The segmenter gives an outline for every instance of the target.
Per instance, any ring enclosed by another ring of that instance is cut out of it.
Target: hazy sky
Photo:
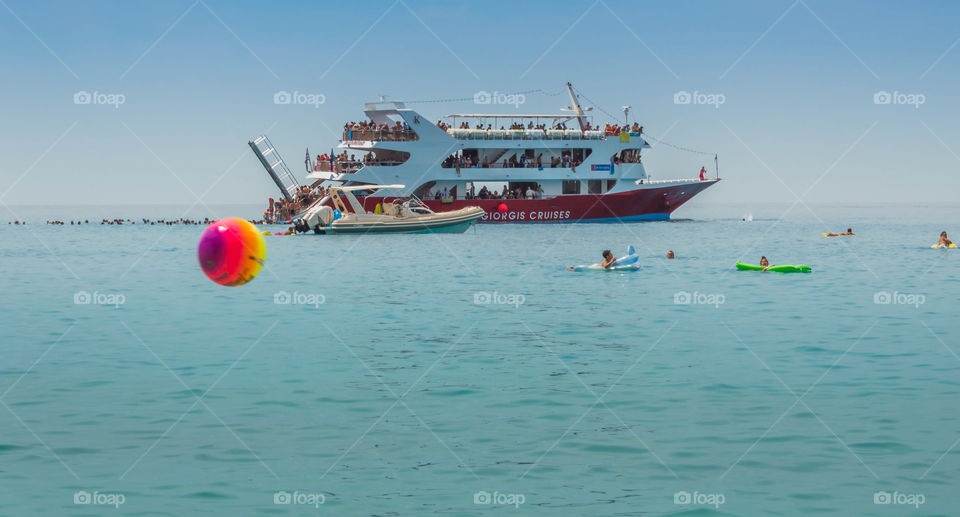
[[[510,93],[538,88],[556,94],[568,80],[599,107],[619,116],[624,103],[649,134],[678,145],[719,153],[722,182],[697,199],[719,202],[793,201],[799,195],[809,202],[953,201],[960,182],[958,66],[960,59],[960,2],[828,1],[509,1],[457,2],[437,0],[242,2],[217,0],[121,1],[70,1],[0,0],[0,202],[7,204],[193,203],[199,197],[208,204],[258,202],[277,193],[245,143],[266,131],[296,173],[302,174],[305,146],[315,155],[334,147],[343,122],[361,118],[363,103],[384,95],[397,100],[472,98],[479,91]],[[411,104],[429,118],[463,111],[554,112],[568,104],[566,97],[528,94],[522,106],[478,106],[471,102]],[[647,152],[644,162],[656,179],[691,176],[713,160],[659,146]],[[273,103],[280,90],[322,96],[319,106]],[[682,104],[684,91],[694,100],[721,104]],[[610,118],[596,109],[595,123]]]

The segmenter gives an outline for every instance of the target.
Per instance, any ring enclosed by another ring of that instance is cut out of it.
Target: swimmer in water
[[[763,268],[762,271],[767,271],[770,267],[774,267],[775,265],[770,264],[765,256],[762,256],[760,262],[760,266],[764,267]]]
[[[843,233],[826,233],[825,236],[850,236],[854,235],[851,228],[849,228]]]
[[[675,257],[674,251],[672,250],[668,250],[667,255],[667,259],[674,259]]]
[[[604,261],[601,263],[601,267],[606,268],[610,267],[616,260],[616,259],[610,250],[604,250],[602,256],[604,257]]]
[[[947,236],[947,232],[943,231],[940,235],[937,247],[949,247],[953,244],[951,240]]]

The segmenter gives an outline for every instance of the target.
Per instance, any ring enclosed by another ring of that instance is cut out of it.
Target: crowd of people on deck
[[[344,140],[382,140],[386,141],[397,140],[406,140],[411,138],[415,134],[412,130],[411,126],[405,121],[397,121],[392,125],[384,122],[378,124],[372,121],[348,122],[344,124]],[[419,116],[414,116],[414,122],[419,124]]]
[[[268,208],[263,213],[263,220],[269,223],[288,221],[318,200],[329,194],[329,189],[323,187],[319,185],[315,187],[309,186],[301,186],[293,196],[293,200],[289,201],[282,199],[275,200],[271,197],[268,202]]]
[[[549,163],[545,165],[542,152],[535,156],[528,156],[524,153],[515,153],[498,163],[490,161],[488,157],[478,160],[470,155],[459,152],[448,156],[440,165],[445,168],[489,168],[493,167],[510,168],[534,168],[541,169],[546,167],[553,168],[575,168],[581,164],[583,159],[574,158],[570,152],[563,153],[559,156],[550,157]]]
[[[360,161],[352,154],[348,156],[348,152],[344,151],[332,157],[326,154],[317,155],[314,167],[314,171],[323,172],[354,172],[359,169],[362,165],[372,165],[395,164],[396,160],[378,159],[373,152],[367,152]]]
[[[622,133],[643,134],[643,127],[636,122],[631,125],[621,125],[606,123],[603,129],[604,136],[618,136]],[[547,124],[536,124],[531,120],[525,125],[521,122],[513,122],[508,128],[504,126],[500,126],[499,130],[539,130],[544,131],[548,130]],[[479,123],[471,127],[470,123],[465,121],[458,125],[458,129],[469,129],[490,131],[494,129],[491,123],[486,125]],[[559,122],[548,129],[555,130],[567,130],[568,128],[565,122]],[[439,120],[435,126],[445,131],[451,129],[451,125]],[[582,130],[587,131],[597,131],[601,128],[592,126],[588,121]]]
[[[543,195],[543,187],[537,183],[533,189],[529,186],[524,188],[518,187],[512,190],[505,186],[499,192],[495,190],[488,190],[486,186],[482,187],[475,197],[476,199],[540,199]],[[474,196],[469,192],[467,199],[473,199]]]
[[[618,136],[622,133],[643,134],[643,126],[642,126],[635,122],[632,126],[624,125],[623,126],[613,125],[607,123],[604,128],[604,134],[608,136]]]
[[[371,152],[366,153],[361,159],[345,151],[332,156],[325,153],[317,155],[314,170],[320,172],[354,172],[365,165],[379,165],[393,162],[393,160],[379,159]],[[575,168],[584,161],[575,159],[568,153],[550,159],[549,165],[545,165],[541,154],[533,158],[522,154],[503,159],[499,166],[505,168]],[[364,132],[375,131],[399,133],[412,130],[406,122],[397,122],[391,126],[385,123],[377,124],[367,121],[349,122],[344,125],[345,131],[357,131]],[[482,168],[497,167],[497,163],[491,163],[487,157],[479,160],[457,153],[448,157],[441,165],[446,168]],[[631,125],[619,125],[607,123],[603,128],[603,133],[607,136],[618,136],[622,133],[643,134],[643,127],[636,122]],[[547,130],[547,124],[535,124],[530,120],[525,127],[522,122],[514,122],[509,126],[509,130]],[[640,163],[640,153],[636,152],[623,154],[617,159],[615,163]],[[493,129],[492,124],[477,124],[473,129],[489,131]],[[435,126],[446,131],[452,127],[440,119]],[[561,122],[551,128],[558,130],[567,130],[566,123]],[[595,131],[601,128],[591,126],[589,122],[585,126],[584,131]],[[471,129],[469,122],[464,122],[459,125],[459,129]],[[507,130],[502,125],[500,130]]]
[[[391,135],[396,139],[402,139],[412,132],[412,128],[404,121],[397,121],[392,125],[385,123],[378,124],[371,121],[351,122],[344,123],[344,134],[351,139],[361,139],[365,136],[378,132],[383,140],[391,140]],[[643,127],[635,122],[631,125],[622,125],[606,123],[603,129],[603,133],[608,136],[618,136],[623,132],[628,132],[634,134],[643,134]],[[499,130],[548,130],[547,124],[536,124],[531,120],[525,125],[521,122],[513,122],[508,127],[500,126]],[[492,124],[486,124],[478,123],[472,127],[469,122],[464,121],[458,125],[458,129],[493,130]],[[435,126],[445,131],[454,127],[439,119]],[[560,122],[548,128],[554,130],[568,130],[566,122]],[[599,126],[594,127],[588,121],[582,130],[587,131],[595,131],[600,130]],[[359,136],[353,136],[351,132],[358,132]]]
[[[499,191],[495,190],[490,190],[484,185],[479,192],[475,193],[471,190],[467,190],[464,199],[470,200],[477,199],[540,199],[543,195],[543,188],[539,183],[533,186],[519,187],[511,190],[506,185]],[[445,187],[434,192],[429,189],[425,191],[424,198],[429,199],[442,200],[454,196],[454,192]]]
[[[538,130],[545,131],[548,129],[546,124],[534,124],[532,120],[525,126],[520,122],[514,122],[508,128],[501,126],[498,130]],[[492,125],[488,123],[485,128],[482,123],[477,124],[471,128],[469,122],[462,122],[457,129],[470,129],[490,131],[494,129]],[[564,130],[568,129],[566,123],[560,122],[549,129],[556,130]],[[446,131],[452,127],[441,120],[436,123],[437,127]],[[588,122],[584,129],[586,131],[593,130]]]
[[[360,167],[361,162],[357,161],[355,155],[349,155],[344,151],[333,156],[322,154],[318,155],[314,167],[314,171],[327,172],[354,172]]]

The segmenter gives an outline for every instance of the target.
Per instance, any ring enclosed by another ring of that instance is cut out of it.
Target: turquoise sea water
[[[62,227],[0,225],[0,353],[0,515],[69,515],[520,515],[955,515],[958,509],[960,364],[957,322],[960,250],[930,250],[941,229],[957,233],[958,207],[817,207],[814,215],[804,208],[768,207],[742,223],[740,208],[685,207],[672,222],[594,225],[484,225],[462,235],[269,237],[267,267],[252,284],[228,289],[206,280],[196,263],[195,246],[203,227]],[[570,273],[564,266],[597,262],[604,248],[620,253],[635,244],[644,267],[637,273]],[[737,259],[756,264],[763,253],[775,264],[802,263],[814,267],[811,275],[734,271]],[[825,239],[820,234],[852,226],[857,236]],[[131,207],[118,216],[154,215]],[[668,248],[679,258],[662,259]]]

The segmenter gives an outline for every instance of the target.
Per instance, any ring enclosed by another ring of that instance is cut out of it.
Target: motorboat
[[[371,214],[357,198],[355,192],[370,195],[383,190],[405,189],[405,185],[354,185],[350,186],[329,186],[326,196],[313,203],[295,223],[300,231],[312,231],[319,234],[364,233],[463,233],[486,213],[479,206],[469,206],[452,211],[434,212],[414,196],[395,198],[383,197]]]

